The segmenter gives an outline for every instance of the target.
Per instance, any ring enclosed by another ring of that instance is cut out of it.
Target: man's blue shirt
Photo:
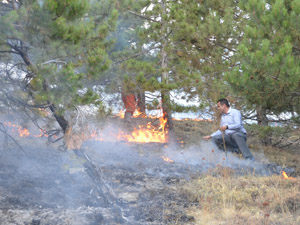
[[[225,130],[225,134],[229,135],[234,133],[237,132],[247,133],[242,123],[242,118],[241,114],[239,110],[233,109],[230,107],[227,113],[223,113],[221,117],[220,126],[220,127],[228,125],[228,129]],[[212,134],[211,135],[212,137],[217,135],[221,135],[223,133],[219,130],[218,130]]]

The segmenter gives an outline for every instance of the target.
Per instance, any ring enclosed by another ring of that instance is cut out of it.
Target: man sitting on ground
[[[238,149],[242,154],[245,159],[255,160],[251,152],[246,143],[247,139],[247,133],[245,129],[242,124],[242,117],[240,111],[237,110],[230,107],[228,100],[223,98],[217,101],[217,105],[218,109],[222,115],[221,114],[220,129],[208,136],[204,136],[203,139],[207,140],[211,139],[220,149],[235,152],[235,149]],[[224,142],[222,142],[225,141],[225,145]]]

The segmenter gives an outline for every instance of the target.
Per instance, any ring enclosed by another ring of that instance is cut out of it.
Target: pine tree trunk
[[[56,106],[52,103],[48,101],[49,106],[50,104],[49,108],[53,114],[53,115],[58,123],[62,129],[64,133],[66,133],[68,126],[69,125],[67,120],[61,115],[58,114],[56,108]],[[48,85],[45,79],[43,82],[43,88],[46,92],[48,89]]]
[[[163,83],[167,85],[169,80],[167,54],[166,49],[168,41],[167,38],[167,30],[165,27],[165,21],[163,21],[163,16],[162,17],[162,22],[161,20],[162,25],[161,30],[162,39],[161,50],[161,68],[163,72],[162,73],[162,83]],[[162,89],[161,92],[162,101],[163,115],[164,119],[167,119],[166,128],[169,134],[173,132],[172,111],[171,113],[170,106],[170,94],[169,90]],[[165,15],[166,13],[166,6],[164,0],[161,1],[163,15],[164,13]]]
[[[146,113],[145,98],[145,93],[144,91],[142,92],[138,92],[137,95],[137,100],[138,98],[137,105],[138,111],[145,115]]]
[[[263,128],[267,126],[268,126],[268,121],[266,109],[265,109],[260,106],[258,106],[256,110],[257,112],[257,117],[258,125],[262,127]],[[271,138],[270,136],[266,136],[262,138],[262,143],[266,146],[268,146],[272,144]]]
[[[55,105],[52,103],[51,103],[48,101],[49,106],[50,104],[49,108],[53,114],[53,115],[61,128],[62,128],[63,132],[65,133],[68,127],[68,121],[62,116],[57,114]],[[29,58],[29,57],[26,51],[23,51],[22,48],[17,48],[18,51],[20,56],[21,56],[23,60],[27,66],[33,67],[33,65]],[[46,92],[48,88],[48,86],[45,80],[43,82],[43,88]],[[30,87],[29,88],[29,92],[31,92]]]
[[[53,114],[53,115],[58,123],[62,129],[64,133],[66,133],[68,126],[68,122],[64,117],[57,114],[56,109],[54,104],[51,104],[49,107],[49,108]]]

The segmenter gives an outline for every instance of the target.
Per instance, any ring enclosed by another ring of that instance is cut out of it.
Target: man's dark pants
[[[253,156],[251,152],[246,143],[247,139],[247,134],[240,132],[234,132],[236,133],[228,134],[230,135],[224,134],[224,136],[226,151],[235,152],[237,148],[240,152],[241,152],[244,158],[249,159],[253,159]],[[224,150],[223,135],[217,135],[212,137],[212,141],[221,149]]]

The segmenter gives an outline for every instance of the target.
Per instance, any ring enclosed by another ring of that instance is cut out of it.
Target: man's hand
[[[220,131],[224,132],[227,128],[228,130],[228,126],[226,124],[225,126],[221,126],[220,129]]]
[[[208,140],[212,138],[211,137],[210,135],[208,136],[204,136],[203,138],[204,140]]]

